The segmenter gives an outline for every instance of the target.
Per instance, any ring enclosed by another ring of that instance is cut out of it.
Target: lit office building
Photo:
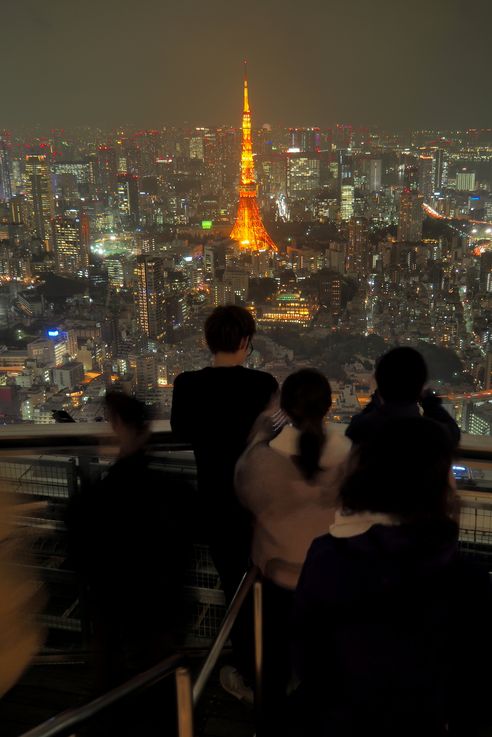
[[[446,152],[441,149],[437,149],[434,153],[434,190],[439,192],[441,189],[446,187],[448,183],[448,157]]]
[[[315,156],[310,156],[294,153],[289,153],[287,161],[287,193],[290,198],[295,199],[312,198],[320,188],[320,160]]]
[[[139,222],[139,200],[138,179],[135,175],[125,174],[118,174],[118,181],[117,191],[118,199],[118,208],[120,213],[124,218],[129,220],[135,227]]]
[[[418,192],[408,189],[406,189],[401,193],[398,230],[398,241],[405,242],[419,242],[422,238],[423,212],[422,206],[423,198]]]
[[[340,216],[343,221],[348,221],[353,217],[354,213],[354,205],[355,199],[354,186],[350,184],[342,184],[341,188],[340,211]]]
[[[12,196],[12,183],[9,153],[6,141],[0,136],[0,202],[4,201],[9,202]]]
[[[72,217],[66,215],[56,217],[53,222],[53,233],[57,266],[60,273],[75,275],[87,276],[89,264],[89,219],[86,213],[76,214]]]
[[[430,198],[433,192],[435,175],[434,168],[435,163],[432,155],[421,155],[419,158],[419,182],[418,187],[420,192],[426,199]]]
[[[307,128],[289,128],[290,143],[290,147],[298,149],[301,152],[317,152],[320,148],[320,129],[316,127],[311,127]]]
[[[51,223],[55,212],[50,169],[46,155],[27,155],[25,163],[25,193],[29,211],[29,224],[36,237],[43,241],[47,251],[52,251],[52,232]]]
[[[136,260],[135,276],[136,280],[136,287],[137,319],[141,330],[148,338],[159,339],[163,337],[165,330],[165,274],[162,258],[147,256],[138,256]]]
[[[470,192],[475,191],[476,187],[476,178],[475,173],[464,169],[456,173],[456,190],[461,191]]]

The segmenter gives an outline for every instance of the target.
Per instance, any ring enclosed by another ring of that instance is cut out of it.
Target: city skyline
[[[5,25],[10,31],[3,40],[5,58],[15,60],[4,82],[4,104],[0,128],[32,123],[49,126],[91,125],[116,126],[125,121],[143,127],[184,122],[239,125],[235,95],[241,60],[247,56],[255,83],[255,113],[258,127],[263,123],[301,125],[327,125],[339,121],[398,128],[427,127],[447,128],[486,127],[490,124],[491,105],[483,89],[481,69],[488,64],[486,31],[492,19],[492,7],[482,0],[473,5],[473,14],[461,0],[440,1],[430,6],[418,0],[410,6],[379,0],[369,7],[357,1],[347,7],[311,0],[300,10],[294,2],[271,0],[267,6],[253,0],[247,6],[213,0],[204,7],[194,1],[163,5],[155,0],[149,0],[141,7],[132,2],[85,3],[84,12],[75,19],[68,4],[54,0],[40,11],[37,3],[28,1],[4,7]],[[16,52],[19,37],[23,39],[23,55]]]

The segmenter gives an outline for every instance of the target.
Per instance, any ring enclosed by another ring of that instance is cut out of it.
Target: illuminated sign
[[[201,225],[202,229],[207,230],[211,229],[213,226],[213,221],[209,220],[202,220],[202,221]]]
[[[48,336],[54,338],[54,337],[58,337],[60,333],[59,334],[59,330],[55,329],[52,329],[47,331]]]

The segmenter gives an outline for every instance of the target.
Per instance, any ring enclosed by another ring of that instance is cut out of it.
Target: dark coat
[[[318,737],[360,737],[365,734],[383,737],[440,737],[445,734],[472,737],[483,715],[487,713],[491,648],[492,601],[488,577],[461,561],[457,551],[457,529],[450,521],[440,527],[393,526],[375,525],[363,534],[348,538],[336,538],[329,534],[314,541],[304,565],[296,596],[293,626],[294,666],[301,681],[296,697],[302,728],[298,733]],[[313,719],[308,729],[306,719]]]
[[[346,435],[356,444],[365,442],[378,432],[387,421],[396,418],[421,416],[418,402],[388,402],[382,403],[376,393],[364,410],[353,417],[346,431]],[[437,422],[447,431],[454,449],[459,445],[461,433],[457,423],[443,407],[441,399],[432,393],[428,393],[422,398],[421,405],[424,417]]]

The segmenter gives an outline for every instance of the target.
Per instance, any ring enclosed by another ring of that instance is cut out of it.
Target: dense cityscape
[[[150,406],[156,418],[169,419],[174,378],[183,370],[200,368],[210,360],[202,336],[203,321],[216,305],[231,303],[248,306],[259,324],[249,365],[271,371],[280,382],[297,366],[320,367],[335,390],[334,421],[345,422],[369,400],[375,359],[393,344],[418,346],[428,362],[434,386],[465,433],[492,435],[492,129],[398,131],[344,124],[327,127],[277,127],[255,119],[253,78],[240,99],[240,82],[230,93],[237,96],[238,126],[207,126],[205,121],[150,130],[89,128],[0,132],[0,407],[2,423],[53,423],[62,410],[79,423],[103,419],[103,397],[108,386],[126,389]]]

